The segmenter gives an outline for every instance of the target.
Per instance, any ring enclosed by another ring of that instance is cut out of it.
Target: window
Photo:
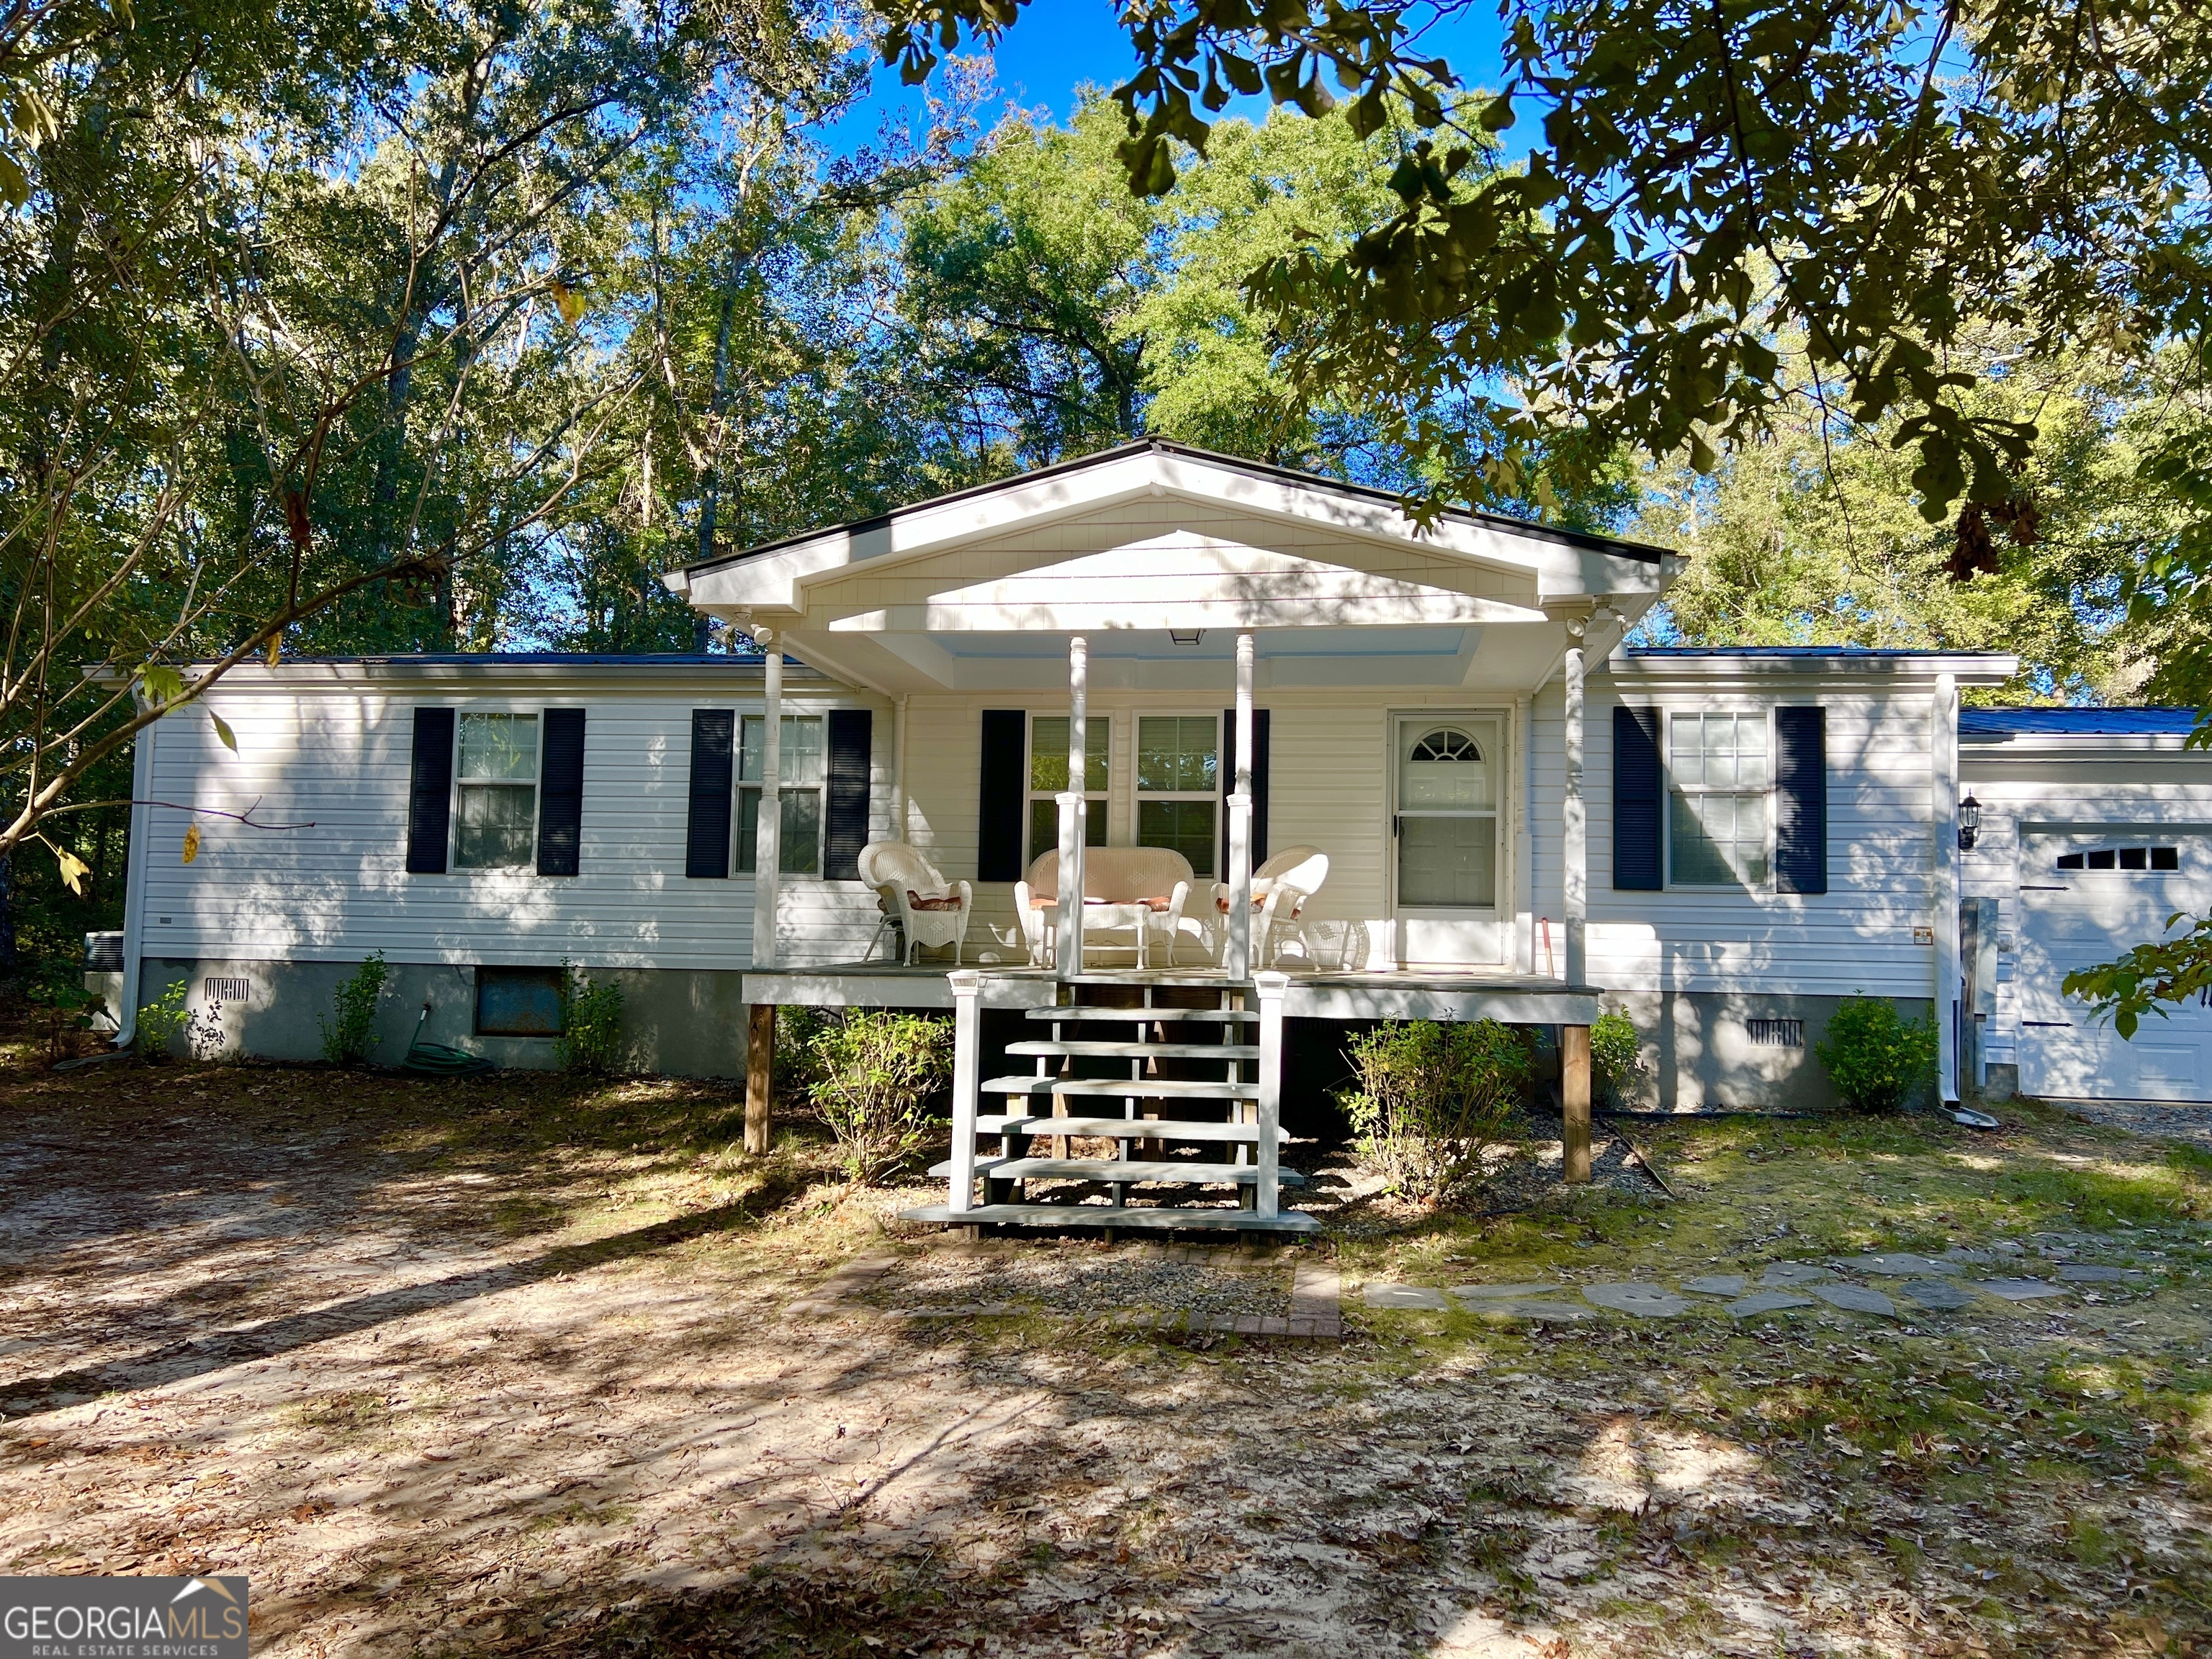
[[[535,714],[463,713],[459,720],[459,817],[453,862],[458,868],[526,868],[534,863],[539,748],[538,718]]]
[[[1668,764],[1671,878],[1674,884],[1689,886],[1760,885],[1768,878],[1769,814],[1768,717],[1763,712],[1678,714],[1671,716]]]
[[[2056,860],[2059,871],[2071,871],[2175,872],[2179,868],[2177,846],[2150,846],[2100,848],[2063,854]]]
[[[477,971],[475,1031],[480,1035],[541,1036],[558,1035],[563,1029],[563,970],[556,968],[479,968]]]
[[[1498,726],[1495,720],[1458,720],[1441,725],[1433,714],[1401,719],[1397,724],[1397,781],[1394,827],[1397,854],[1397,900],[1401,906],[1419,908],[1489,908],[1496,904]]]
[[[824,768],[823,720],[820,715],[785,715],[781,718],[779,762],[781,811],[779,869],[784,874],[816,875],[820,872]],[[753,715],[743,719],[738,770],[739,815],[738,870],[748,873],[757,871],[759,808],[764,755],[765,716]]]
[[[1069,717],[1035,715],[1029,721],[1029,860],[1059,848],[1057,795],[1068,788]],[[1105,846],[1108,842],[1108,795],[1110,759],[1111,720],[1109,716],[1089,715],[1086,719],[1084,793],[1089,804],[1084,838],[1087,846]]]
[[[1137,844],[1178,851],[1188,860],[1195,876],[1210,878],[1214,875],[1218,786],[1218,715],[1142,717],[1139,720],[1137,782],[1138,801]]]

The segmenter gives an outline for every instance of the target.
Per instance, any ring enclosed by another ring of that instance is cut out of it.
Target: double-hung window
[[[783,874],[817,875],[822,869],[823,788],[825,774],[823,720],[820,715],[785,715],[781,717],[779,766],[781,809],[779,869]],[[738,786],[739,823],[738,869],[745,874],[757,872],[759,811],[764,758],[765,717],[750,714],[742,720]]]
[[[1670,716],[1668,759],[1670,878],[1678,886],[1761,886],[1769,878],[1770,808],[1769,720],[1763,711],[1678,713]]]
[[[1177,851],[1188,860],[1195,876],[1211,878],[1214,873],[1218,787],[1219,716],[1142,715],[1138,723],[1136,844]]]
[[[463,712],[459,719],[458,817],[453,862],[457,868],[501,869],[530,867],[535,860],[539,758],[539,719],[536,714]]]
[[[1033,715],[1029,721],[1029,860],[1059,848],[1057,795],[1068,790],[1069,718],[1064,715]],[[1085,789],[1086,802],[1085,838],[1086,846],[1104,846],[1108,843],[1111,717],[1089,714],[1085,723]]]

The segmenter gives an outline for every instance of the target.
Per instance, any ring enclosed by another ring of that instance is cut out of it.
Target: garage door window
[[[2178,848],[2171,846],[2137,846],[2087,849],[2059,855],[2056,867],[2061,871],[2172,872],[2179,870]]]

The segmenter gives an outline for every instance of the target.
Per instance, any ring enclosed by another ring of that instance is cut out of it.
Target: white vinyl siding
[[[1929,734],[1932,700],[1924,690],[1872,686],[1856,674],[1747,677],[1736,683],[1669,676],[1662,667],[1638,673],[1592,675],[1587,700],[1584,776],[1589,880],[1589,971],[1593,983],[1621,991],[1741,994],[1745,996],[1873,994],[1924,1000],[1933,995],[1933,946],[1914,933],[1933,925]],[[1718,705],[1737,711],[1819,704],[1825,709],[1830,889],[1824,896],[1778,894],[1768,886],[1673,887],[1662,893],[1613,889],[1612,708],[1618,704],[1660,709],[1662,715],[1701,714]],[[1535,909],[1559,938],[1563,698],[1556,685],[1536,700]]]
[[[188,866],[179,857],[187,813],[149,807],[144,881],[143,952],[151,958],[356,961],[379,949],[392,961],[542,967],[566,957],[583,966],[746,969],[754,908],[751,879],[693,880],[684,878],[691,710],[745,705],[724,673],[665,689],[596,686],[584,677],[560,684],[557,700],[587,708],[580,871],[575,878],[539,878],[533,867],[412,876],[404,870],[414,710],[418,704],[449,705],[461,714],[544,706],[554,698],[544,690],[474,696],[437,686],[219,689],[208,701],[237,733],[240,752],[230,754],[196,709],[159,722],[149,733],[148,796],[242,813],[259,801],[255,822],[311,827],[265,830],[205,816],[199,857]],[[778,890],[783,962],[816,964],[858,960],[877,927],[874,896],[856,883],[786,876]],[[812,713],[834,705],[872,706],[872,836],[889,833],[891,717],[888,705],[833,689],[787,694]]]

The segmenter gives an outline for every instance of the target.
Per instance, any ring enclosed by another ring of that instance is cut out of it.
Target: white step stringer
[[[1281,1207],[1281,1188],[1301,1179],[1281,1170],[1280,1085],[1285,975],[1263,971],[1246,983],[1216,984],[1217,1008],[1154,1006],[1165,984],[1150,975],[1083,975],[1063,984],[1073,1003],[1031,1007],[1027,1017],[1051,1035],[1007,1045],[1008,1057],[1034,1062],[1029,1073],[981,1079],[981,971],[957,971],[949,976],[957,1012],[951,1156],[930,1171],[948,1178],[947,1203],[905,1212],[905,1219],[962,1224],[1166,1228],[1309,1232],[1319,1228],[1313,1217]],[[1077,1188],[1071,1201],[1030,1201],[1030,1181],[1095,1183],[1109,1194],[1109,1202],[1085,1201],[1097,1193]],[[1110,1155],[1071,1157],[1077,1139],[1110,1140]],[[1237,1193],[1237,1208],[1189,1200],[1224,1187]],[[1142,1001],[1131,1006],[1100,1000],[1134,991]],[[1048,1155],[1030,1155],[1030,1139],[1048,1138]],[[979,1136],[996,1145],[979,1153]],[[1138,1188],[1148,1201],[1129,1204]]]

